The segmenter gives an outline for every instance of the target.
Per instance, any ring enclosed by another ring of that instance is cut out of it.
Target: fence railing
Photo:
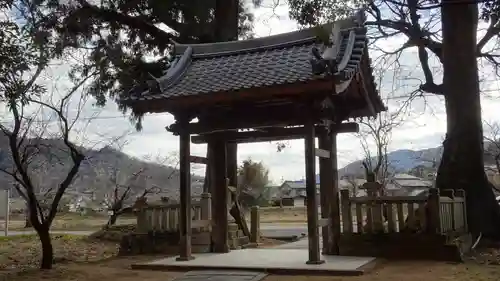
[[[174,232],[179,230],[180,204],[167,204],[163,205],[144,206],[137,211],[137,228],[139,232],[147,232],[151,231],[166,232]],[[211,226],[211,196],[208,192],[201,195],[201,200],[196,202],[192,202],[191,206],[192,210],[191,212],[192,218],[191,227],[193,230],[204,231],[210,230]]]
[[[373,197],[369,196],[357,197],[349,197],[349,190],[341,190],[341,214],[343,233],[378,233],[383,232],[387,233],[400,232],[407,230],[423,232],[444,234],[452,232],[467,232],[467,226],[465,200],[465,193],[462,191],[441,191],[441,195],[437,189],[429,189],[429,195],[411,196],[387,196]]]

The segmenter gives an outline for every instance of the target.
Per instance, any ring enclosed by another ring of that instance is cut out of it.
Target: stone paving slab
[[[203,280],[212,281],[258,281],[264,279],[267,275],[266,273],[253,271],[240,271],[218,270],[201,270],[197,271],[190,271],[186,273],[182,276],[175,278],[174,281],[205,281]]]
[[[195,254],[195,259],[188,261],[176,261],[174,257],[161,259],[153,262],[137,264],[132,265],[132,269],[169,270],[177,270],[181,271],[192,270],[238,270],[266,272],[271,274],[306,275],[325,275],[338,276],[361,275],[373,268],[376,259],[372,257],[329,256],[321,256],[325,262],[321,264],[306,264],[308,257],[308,251],[305,249],[280,249],[272,248],[270,249],[249,249],[237,250],[222,254],[211,253]]]

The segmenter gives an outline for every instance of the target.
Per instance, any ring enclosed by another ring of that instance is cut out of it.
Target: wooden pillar
[[[329,157],[320,157],[319,161],[320,175],[320,191],[321,217],[329,222],[327,225],[323,225],[322,230],[322,252],[326,255],[339,255],[338,240],[338,236],[335,236],[335,226],[339,225],[338,210],[338,197],[337,182],[338,178],[337,174],[336,155],[336,138],[335,134],[329,135],[324,130],[318,137],[318,141],[319,149],[325,151],[329,151]],[[335,206],[337,211],[335,214]]]
[[[238,172],[237,151],[237,143],[227,143],[226,145],[227,157],[227,176],[229,180],[229,185],[235,187],[237,187]]]
[[[212,234],[213,252],[220,253],[225,253],[229,252],[228,242],[227,244],[228,236],[228,211],[227,200],[228,196],[227,177],[226,142],[219,140],[215,140],[208,145],[212,146],[213,155],[209,160],[208,158],[211,172],[211,186],[213,207],[212,212],[213,223]]]
[[[320,264],[325,262],[321,260],[320,254],[319,243],[318,218],[318,209],[316,185],[315,158],[315,132],[313,120],[309,120],[305,126],[305,166],[306,186],[307,208],[308,239],[309,260],[308,258],[307,264]]]
[[[191,223],[191,184],[190,161],[190,134],[187,129],[189,121],[183,118],[179,121],[181,129],[179,134],[180,146],[180,161],[179,165],[180,175],[180,199],[179,226],[180,234],[179,257],[175,260],[181,261],[185,261],[193,259],[191,245],[191,238],[192,234]]]
[[[330,135],[329,140],[331,155],[330,159],[331,161],[331,169],[333,185],[331,189],[332,195],[330,202],[330,214],[332,238],[332,242],[327,252],[332,255],[339,255],[340,251],[339,247],[341,232],[340,207],[340,197],[338,184],[339,182],[338,170],[337,139],[337,134],[334,130]]]

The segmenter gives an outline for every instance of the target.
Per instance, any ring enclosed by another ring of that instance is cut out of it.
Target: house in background
[[[277,185],[271,185],[269,186],[265,186],[264,189],[263,197],[267,200],[277,200],[281,198],[281,186]]]
[[[408,174],[398,173],[385,180],[386,184],[385,188],[387,196],[418,196],[427,191],[433,186],[433,182],[430,180],[422,179]],[[305,180],[300,180],[298,181],[285,181],[279,188],[279,195],[283,202],[284,206],[305,206],[307,198]],[[338,184],[339,190],[351,190],[350,195],[358,197],[367,196],[366,190],[360,188],[366,181],[365,179],[357,178],[346,178],[344,177],[339,180]],[[319,201],[320,192],[319,183],[319,179],[317,179],[316,192]]]
[[[366,181],[367,180],[360,178],[344,177],[339,180],[338,185],[339,190],[349,190],[351,196],[361,197],[362,196],[366,196],[366,192],[365,190],[360,188]]]
[[[306,185],[305,180],[301,180],[297,181],[285,181],[280,187],[280,191],[281,199],[285,202],[290,203],[283,205],[301,206],[305,206],[307,198],[306,191]],[[318,198],[319,203],[319,179],[317,179],[316,184],[316,194]]]
[[[433,185],[433,181],[422,179],[408,174],[400,173],[394,175],[387,180],[386,188],[388,195],[397,196],[416,196],[428,191]]]

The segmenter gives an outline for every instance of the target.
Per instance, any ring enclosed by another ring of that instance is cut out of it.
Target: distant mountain
[[[161,190],[160,197],[179,198],[179,174],[177,169],[167,165],[175,165],[175,163],[165,163],[166,165],[143,161],[129,156],[117,150],[110,148],[106,148],[99,151],[90,149],[83,149],[84,153],[88,158],[82,163],[77,177],[68,191],[73,194],[96,194],[98,200],[112,189],[110,178],[118,178],[120,183],[124,184],[130,179],[132,174],[144,170],[141,177],[131,184],[133,194],[143,193],[144,187],[156,186]],[[67,148],[59,139],[45,139],[41,141],[44,149],[39,152],[31,165],[41,167],[32,176],[33,180],[42,188],[49,188],[59,184],[70,168],[72,163],[67,152]],[[5,168],[11,166],[10,150],[5,136],[0,136],[0,168]],[[192,190],[195,195],[201,193],[203,178],[192,174]],[[13,182],[10,176],[0,172],[0,188],[5,189],[12,187]]]
[[[389,170],[392,172],[406,172],[417,166],[421,165],[427,167],[432,167],[434,163],[439,164],[443,150],[441,146],[436,148],[431,148],[420,150],[406,150],[408,149],[398,150],[388,153],[387,158],[388,156]],[[364,175],[364,170],[362,164],[363,160],[358,160],[347,165],[339,170],[339,176],[346,175]],[[372,163],[376,164],[376,159],[372,157]]]

